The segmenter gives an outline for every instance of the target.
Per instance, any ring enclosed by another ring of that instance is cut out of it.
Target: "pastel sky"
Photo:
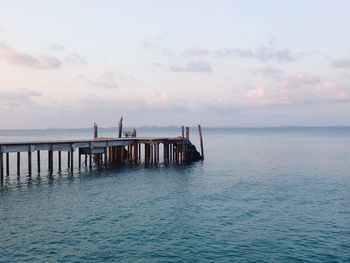
[[[89,127],[95,121],[101,126],[114,126],[122,114],[127,125],[134,126],[153,125],[195,125],[199,123],[206,126],[275,126],[298,125],[307,126],[330,125],[350,125],[350,1],[294,0],[206,1],[202,0],[152,1],[90,1],[86,0],[32,1],[0,0],[0,129],[62,127]]]

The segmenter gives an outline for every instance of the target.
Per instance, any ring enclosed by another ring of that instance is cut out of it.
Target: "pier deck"
[[[37,171],[41,172],[41,159],[40,157],[41,151],[47,151],[48,172],[53,173],[53,166],[54,152],[57,152],[58,166],[58,171],[61,171],[62,161],[61,152],[67,152],[67,164],[72,173],[74,166],[74,156],[78,151],[78,167],[80,170],[81,164],[81,156],[85,155],[85,166],[89,165],[90,169],[94,165],[106,165],[116,163],[135,162],[160,163],[160,145],[162,148],[162,152],[161,156],[165,164],[171,162],[179,164],[203,159],[190,140],[187,132],[186,136],[170,137],[131,137],[111,138],[97,137],[93,139],[46,140],[38,141],[0,142],[0,175],[3,179],[4,171],[5,166],[7,176],[10,172],[10,153],[17,153],[17,174],[19,175],[21,170],[20,165],[21,153],[27,153],[28,167],[28,174],[32,175],[32,153],[37,151]]]

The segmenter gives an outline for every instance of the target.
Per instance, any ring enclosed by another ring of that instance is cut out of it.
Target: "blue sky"
[[[198,123],[208,126],[350,125],[350,68],[349,1],[54,1],[0,1],[0,103],[1,119],[0,128],[85,127],[96,121],[101,126],[114,126],[120,116],[124,115],[127,125],[133,126],[152,125],[194,125]]]

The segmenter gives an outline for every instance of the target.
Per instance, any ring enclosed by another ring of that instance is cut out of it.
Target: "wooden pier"
[[[183,164],[204,159],[203,154],[203,146],[200,125],[199,127],[201,146],[201,155],[189,139],[189,127],[186,128],[186,135],[184,127],[182,127],[182,135],[177,137],[121,137],[122,118],[119,127],[119,137],[115,138],[108,138],[98,137],[98,132],[97,125],[94,123],[93,134],[94,139],[68,140],[40,141],[14,142],[0,142],[0,175],[2,179],[5,173],[10,175],[10,155],[16,155],[17,169],[16,173],[20,176],[21,170],[21,153],[27,154],[27,167],[29,176],[31,176],[33,171],[32,164],[33,154],[36,153],[37,171],[39,174],[42,170],[42,160],[41,155],[43,151],[47,151],[47,170],[51,175],[56,169],[57,173],[62,171],[62,159],[66,158],[66,165],[70,172],[74,172],[75,164],[74,159],[78,157],[78,170],[83,166],[92,169],[93,166],[106,166],[114,164],[133,163],[146,163],[150,164],[167,163]],[[54,170],[54,156],[56,157],[57,164]],[[136,129],[133,135],[136,136]]]

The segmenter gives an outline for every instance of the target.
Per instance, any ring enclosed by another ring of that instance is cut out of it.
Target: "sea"
[[[350,127],[289,127],[267,128],[204,128],[203,133],[205,161],[182,165],[165,165],[127,164],[107,167],[94,167],[91,171],[84,166],[79,170],[76,165],[72,174],[63,162],[63,171],[58,173],[55,161],[53,175],[47,172],[46,153],[42,153],[42,172],[38,174],[35,167],[35,153],[33,157],[33,174],[29,177],[26,169],[26,155],[22,154],[21,175],[16,175],[15,153],[10,155],[10,175],[3,178],[0,185],[0,262],[325,262],[350,262]],[[92,138],[92,129],[45,129],[41,130],[0,130],[0,141],[16,141],[87,138]],[[145,127],[138,129],[138,136],[179,136],[181,128],[176,127]],[[113,128],[99,128],[99,136],[116,137],[117,131]],[[190,138],[199,150],[198,130],[191,127]]]

